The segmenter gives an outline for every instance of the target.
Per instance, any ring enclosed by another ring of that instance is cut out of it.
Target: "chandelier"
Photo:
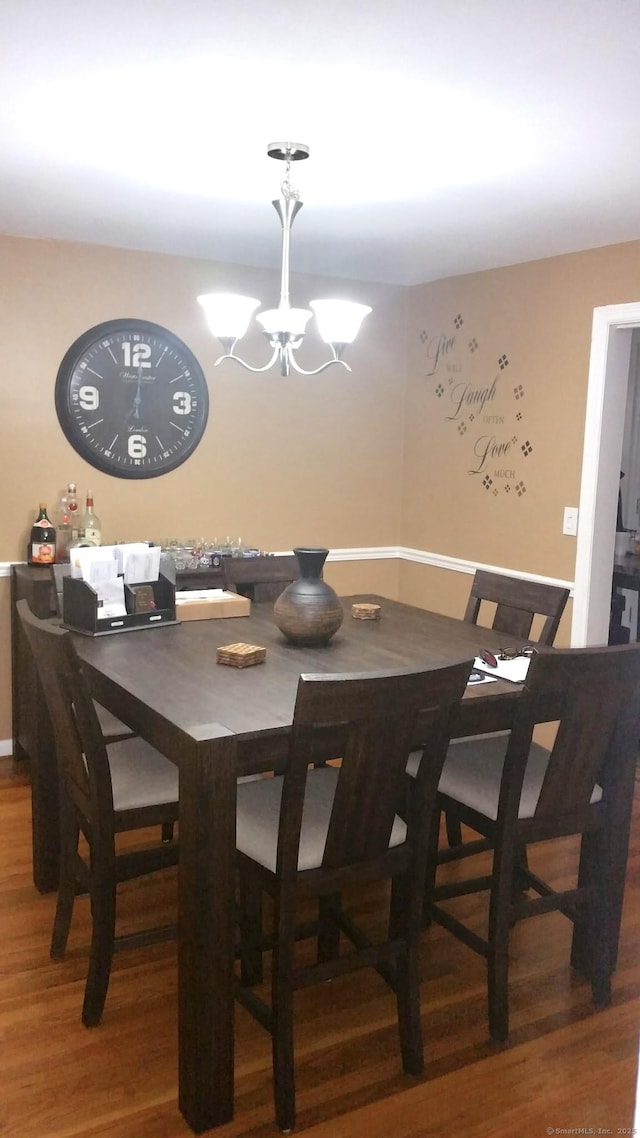
[[[229,293],[213,293],[199,296],[198,301],[204,308],[210,329],[225,351],[215,362],[216,366],[226,359],[234,360],[250,372],[265,372],[279,361],[281,375],[289,376],[291,368],[304,375],[315,375],[336,363],[351,370],[342,357],[344,350],[357,336],[362,320],[372,310],[369,306],[349,301],[326,299],[311,301],[309,309],[291,307],[289,291],[289,263],[291,230],[294,218],[302,207],[299,194],[290,181],[291,162],[309,158],[309,147],[305,144],[286,142],[273,142],[267,148],[268,156],[286,163],[280,198],[272,202],[282,225],[281,288],[278,307],[258,313],[256,317],[272,349],[272,356],[262,368],[250,365],[235,352],[236,343],[246,334],[252,314],[262,304],[258,299]],[[330,346],[332,357],[316,369],[306,370],[298,364],[294,354],[303,342],[307,323],[314,313],[321,337]]]

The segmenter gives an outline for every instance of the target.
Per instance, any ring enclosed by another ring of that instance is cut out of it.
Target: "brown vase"
[[[287,586],[275,602],[274,611],[276,624],[286,638],[294,644],[309,646],[326,644],[342,624],[344,615],[342,605],[336,593],[322,578],[322,568],[329,553],[328,549],[296,548],[294,552],[300,569],[300,578]]]

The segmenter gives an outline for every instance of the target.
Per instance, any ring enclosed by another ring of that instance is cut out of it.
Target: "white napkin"
[[[511,660],[500,660],[496,653],[497,667],[493,668],[477,656],[474,661],[474,668],[487,674],[495,678],[505,679],[515,683],[523,683],[526,677],[530,661],[530,657],[519,656]]]

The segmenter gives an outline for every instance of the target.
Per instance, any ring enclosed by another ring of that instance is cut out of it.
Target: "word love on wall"
[[[451,453],[458,454],[469,476],[477,480],[478,486],[493,496],[515,493],[520,498],[527,492],[526,463],[534,449],[526,430],[524,405],[525,393],[523,385],[513,378],[507,353],[502,353],[493,359],[484,358],[478,337],[465,333],[463,316],[459,313],[452,319],[452,329],[431,334],[424,329],[419,336],[425,355],[424,379],[429,383],[444,421],[455,436],[456,449]]]

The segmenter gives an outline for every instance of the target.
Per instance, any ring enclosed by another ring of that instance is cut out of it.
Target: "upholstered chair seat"
[[[238,851],[275,873],[283,780],[280,775],[238,786],[236,843]],[[298,872],[319,868],[322,863],[339,775],[337,768],[328,766],[311,770],[307,776],[298,855]],[[406,837],[406,823],[396,814],[389,841],[389,848],[402,844]]]

